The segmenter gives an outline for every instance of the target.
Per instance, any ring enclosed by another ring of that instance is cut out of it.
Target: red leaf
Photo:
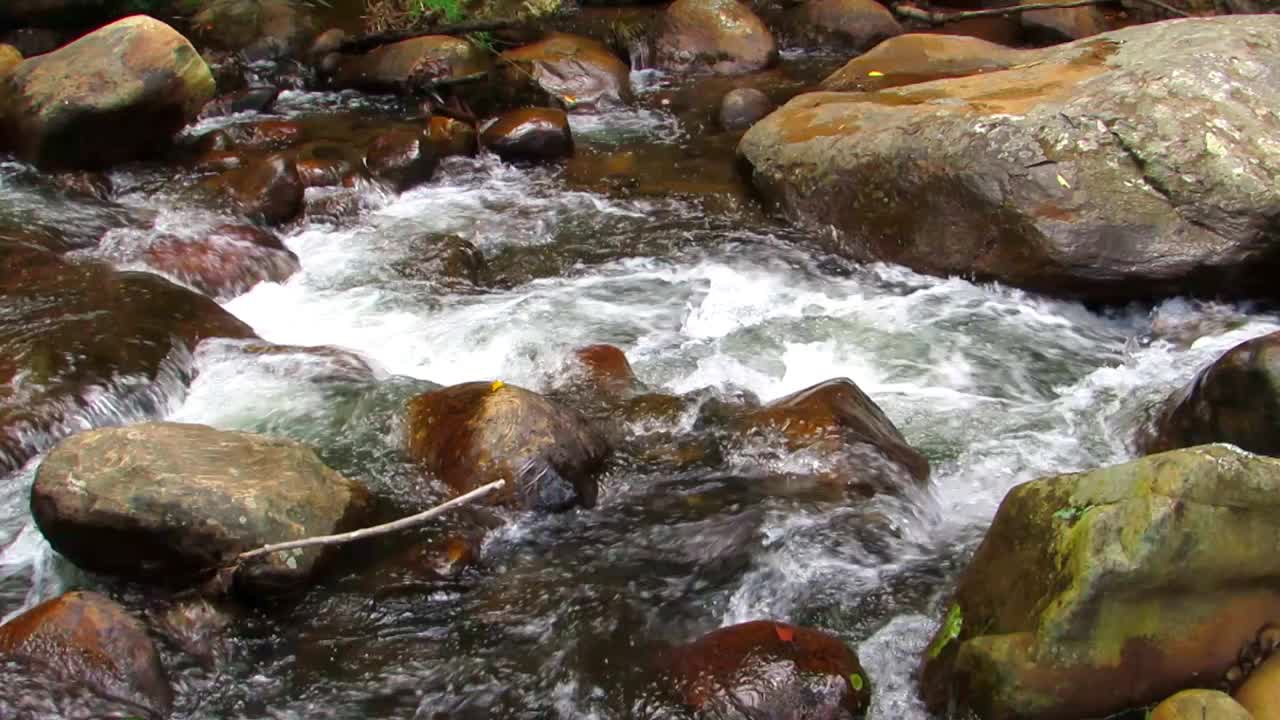
[[[792,642],[794,638],[794,630],[792,627],[776,624],[775,625],[775,631],[778,637],[782,642],[787,643]]]

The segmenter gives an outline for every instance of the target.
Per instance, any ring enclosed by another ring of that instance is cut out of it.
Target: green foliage
[[[1085,506],[1070,506],[1062,508],[1053,513],[1052,517],[1057,520],[1070,523],[1074,523],[1090,509],[1094,506],[1087,505]]]
[[[856,691],[862,691],[865,683],[863,677],[858,673],[853,673],[849,675],[851,687]]]
[[[460,0],[411,0],[409,7],[409,16],[415,22],[421,19],[426,15],[432,14],[450,23],[460,22],[466,15],[462,8]]]
[[[948,611],[938,635],[928,648],[927,653],[930,658],[937,658],[949,643],[958,638],[963,626],[963,617],[961,607],[957,604],[953,603]]]

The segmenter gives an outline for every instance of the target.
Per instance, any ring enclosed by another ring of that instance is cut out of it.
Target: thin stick
[[[276,552],[314,546],[328,546],[344,544],[415,527],[439,516],[452,509],[481,498],[503,488],[506,484],[507,480],[499,480],[478,488],[426,511],[384,524],[336,535],[320,536],[273,544],[239,554],[236,558],[237,563]]]
[[[361,53],[385,45],[430,35],[463,35],[475,32],[497,31],[532,26],[532,22],[520,20],[486,20],[484,21],[470,21],[417,28],[405,31],[391,31],[366,35],[347,40],[339,45],[336,52],[347,54]]]
[[[1030,11],[1072,8],[1113,3],[1116,0],[1073,0],[1069,2],[1051,2],[1019,5],[1010,7],[950,13],[929,11],[907,4],[896,4],[892,6],[893,12],[902,17],[922,21],[933,25],[937,25],[977,18],[993,17]],[[1172,14],[1183,17],[1192,16],[1159,0],[1138,0],[1160,8]]]

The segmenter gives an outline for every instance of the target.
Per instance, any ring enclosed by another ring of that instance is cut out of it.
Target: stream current
[[[748,450],[726,457],[717,471],[666,474],[616,461],[606,475],[597,507],[549,517],[515,513],[485,535],[478,566],[444,579],[415,573],[386,557],[441,537],[440,528],[357,552],[304,594],[243,612],[213,640],[204,659],[161,644],[178,699],[174,717],[243,719],[470,718],[652,718],[681,716],[661,700],[645,657],[726,624],[767,617],[835,632],[857,650],[875,686],[872,719],[924,720],[911,678],[950,587],[1009,487],[1036,477],[1112,464],[1133,457],[1132,436],[1157,403],[1232,344],[1280,328],[1280,318],[1243,307],[1174,299],[1154,306],[1098,310],[1009,288],[924,276],[893,265],[852,265],[808,251],[805,233],[768,218],[738,197],[610,192],[574,184],[563,167],[515,167],[482,157],[445,160],[430,183],[397,196],[369,189],[355,220],[306,220],[283,235],[303,268],[284,283],[263,283],[224,305],[266,340],[285,345],[342,347],[366,364],[311,353],[250,354],[234,341],[210,341],[175,361],[195,375],[189,387],[177,377],[157,382],[143,402],[104,391],[71,425],[85,427],[163,418],[290,437],[311,445],[329,465],[371,487],[388,517],[416,511],[446,497],[445,489],[404,461],[399,420],[405,399],[438,385],[494,378],[547,392],[562,382],[572,349],[596,342],[621,346],[642,382],[664,391],[776,398],[832,377],[849,377],[868,393],[933,465],[928,489],[913,496],[857,502],[789,474],[815,459]],[[111,260],[155,233],[210,226],[218,216],[169,191],[165,170],[117,171],[114,204],[72,200],[42,190],[30,168],[0,164],[0,212],[30,225],[55,228],[84,247],[74,253]],[[83,574],[53,554],[32,523],[27,500],[38,457],[0,483],[0,615],[11,616],[73,586],[105,590],[141,614],[159,612],[134,588]],[[657,157],[683,154],[690,130],[657,102],[643,107],[573,120],[580,153],[626,148]],[[426,233],[455,233],[481,249],[497,279],[482,289],[407,278],[396,269],[413,260],[413,238]],[[298,117],[353,109],[351,97],[291,92],[276,111]],[[34,719],[78,717],[75,693],[54,694],[26,709]],[[0,665],[0,683],[16,692],[37,681]]]

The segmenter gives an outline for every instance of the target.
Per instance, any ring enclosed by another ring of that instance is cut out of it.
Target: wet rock
[[[257,122],[237,125],[225,130],[236,147],[248,150],[276,150],[285,149],[300,143],[307,135],[306,128],[300,123],[289,120],[266,120]]]
[[[279,94],[279,89],[272,87],[252,87],[219,97],[204,106],[200,114],[201,118],[209,118],[248,112],[266,113],[272,108]]]
[[[1245,681],[1234,694],[1235,702],[1220,701],[1224,718],[1242,718],[1246,720],[1277,720],[1280,716],[1280,656],[1272,648],[1272,654],[1249,674]],[[1238,703],[1238,709],[1234,709],[1235,715],[1226,714],[1227,708]],[[1194,717],[1188,713],[1187,718]]]
[[[1269,455],[1280,455],[1280,331],[1250,340],[1234,347],[1198,374],[1192,382],[1168,399],[1152,426],[1139,437],[1138,444],[1144,453],[1153,453],[1200,444],[1219,442],[1230,443],[1249,451]]]
[[[334,187],[344,185],[348,180],[363,164],[362,159],[347,146],[332,142],[314,142],[301,147],[294,156],[300,179],[304,187]]]
[[[929,475],[928,460],[908,444],[899,431],[876,404],[851,381],[844,378],[826,381],[737,415],[731,425],[738,435],[765,438],[778,436],[790,452],[808,451],[840,459],[838,475],[847,482],[886,491],[899,490],[904,483],[925,483]]]
[[[1270,276],[1280,265],[1280,246],[1274,242],[1280,190],[1274,183],[1280,156],[1252,140],[1280,133],[1280,120],[1267,109],[1280,101],[1280,16],[1258,15],[1178,21],[1117,31],[1049,50],[1038,61],[1008,71],[926,83],[872,93],[817,93],[800,96],[751,128],[737,151],[758,190],[773,203],[806,225],[836,228],[821,238],[822,248],[851,259],[895,261],[925,273],[995,279],[1018,287],[1106,302],[1184,294],[1274,297]]]
[[[391,186],[396,192],[402,192],[429,180],[436,167],[437,159],[434,149],[425,132],[419,129],[397,128],[378,135],[368,146],[365,156],[365,166],[372,177]]]
[[[288,250],[266,247],[236,239],[235,235],[215,232],[200,238],[160,237],[150,242],[141,251],[140,260],[149,267],[220,300],[227,300],[245,292],[260,282],[284,282],[301,267],[295,255]]]
[[[499,56],[503,86],[514,87],[532,81],[554,102],[571,111],[607,110],[624,105],[630,98],[629,67],[602,44],[589,38],[562,33],[553,33],[537,43],[504,52]]]
[[[871,684],[855,653],[837,637],[818,630],[771,621],[755,621],[718,629],[688,645],[672,650],[662,662],[684,704],[702,716],[721,718],[786,718],[796,720],[814,720],[843,717],[863,718],[870,703]]]
[[[1220,691],[1199,689],[1193,689],[1177,693],[1155,707],[1148,716],[1148,720],[1254,720],[1253,716],[1228,695]]]
[[[30,660],[43,670],[84,686],[105,697],[123,701],[161,717],[167,716],[172,707],[173,695],[158,654],[144,626],[116,603],[99,593],[80,591],[67,593],[36,606],[0,626],[0,656]]]
[[[567,116],[564,111],[544,108],[529,108],[508,112],[483,128],[479,139],[482,145],[506,161],[529,161],[552,160],[568,156],[573,153],[573,141]]]
[[[323,222],[335,224],[357,216],[366,206],[360,192],[343,186],[342,188],[325,188],[321,193],[309,193],[306,201],[305,216],[310,222]]]
[[[229,655],[228,639],[225,632],[233,621],[232,609],[224,604],[217,604],[204,597],[197,596],[178,599],[169,607],[152,615],[154,628],[164,637],[208,669],[220,669]]]
[[[415,252],[408,258],[395,264],[395,268],[400,275],[409,279],[442,282],[448,285],[462,284],[470,286],[480,286],[488,275],[488,268],[483,253],[472,243],[454,235],[430,235],[416,239],[412,242]]]
[[[333,53],[337,53],[342,44],[348,39],[345,31],[339,28],[331,28],[317,35],[308,52],[308,56],[317,61]]]
[[[1107,28],[1102,12],[1096,6],[1072,7],[1029,11],[1021,13],[1021,23],[1027,37],[1034,42],[1047,43],[1067,42],[1081,39],[1104,32]],[[1024,0],[1022,4],[1031,4],[1031,0]]]
[[[10,471],[61,437],[84,425],[86,416],[97,422],[119,421],[118,413],[136,405],[147,409],[161,403],[187,370],[180,360],[184,352],[209,337],[252,337],[252,330],[210,299],[151,273],[117,272],[105,265],[94,263],[71,264],[51,252],[18,243],[0,242],[0,373],[0,429],[0,467]],[[98,406],[107,387],[115,398],[107,409]]]
[[[718,114],[719,123],[722,128],[733,131],[746,129],[770,113],[774,108],[774,104],[764,92],[753,88],[739,88],[726,93],[721,102]]]
[[[1280,562],[1273,550],[1280,537],[1280,461],[1245,453],[1229,446],[1209,445],[1150,456],[1118,466],[1037,480],[1016,487],[1005,497],[988,532],[958,584],[940,628],[925,654],[920,688],[934,712],[952,702],[983,717],[1056,718],[1105,716],[1158,701],[1187,686],[1222,678],[1262,627],[1280,616],[1280,591],[1274,583]]]
[[[478,141],[476,129],[473,125],[443,116],[432,116],[428,123],[428,137],[438,157],[461,156],[471,156],[475,154],[478,148]]]
[[[54,549],[82,568],[147,581],[171,584],[198,581],[230,563],[237,554],[268,544],[339,532],[362,511],[366,495],[364,488],[323,465],[311,450],[295,442],[248,433],[222,431],[200,425],[152,422],[81,432],[59,443],[39,466],[32,489],[32,511],[35,521]],[[315,572],[323,548],[311,547],[273,554],[240,566],[235,575],[236,587],[253,594],[299,586]]]
[[[457,80],[489,72],[491,64],[484,51],[465,40],[449,36],[426,36],[379,47],[363,55],[343,57],[332,81],[337,87],[376,91],[400,92],[410,94],[435,87],[440,81]]]
[[[17,49],[10,45],[0,44],[0,78],[3,78],[11,73],[23,60],[23,56]]]
[[[902,27],[887,7],[874,0],[806,0],[790,13],[791,26],[797,34],[810,40],[835,45],[843,50],[863,51],[886,39],[899,35],[903,32]]]
[[[853,59],[822,82],[822,89],[832,91],[872,91],[951,77],[960,77],[1005,69],[1032,61],[1038,52],[1012,48],[975,38],[953,35],[909,33],[886,40],[865,53]]]
[[[506,384],[476,382],[452,386],[415,397],[409,402],[406,426],[408,453],[459,495],[502,478],[509,482],[494,502],[541,510],[562,510],[577,505],[593,507],[597,493],[597,476],[609,450],[599,431],[581,415],[529,390]]]
[[[106,201],[112,196],[113,187],[109,176],[101,172],[83,171],[69,171],[65,172],[44,174],[43,179],[60,191],[69,195],[100,201]]]
[[[574,350],[573,357],[581,369],[583,381],[597,392],[612,396],[626,396],[644,388],[635,375],[624,352],[615,346],[606,344],[596,344]]]
[[[284,155],[273,155],[263,159],[252,159],[243,166],[206,181],[204,188],[216,197],[231,203],[237,211],[252,221],[270,225],[282,224],[295,218],[302,211],[305,190],[295,162]]]
[[[134,16],[101,28],[56,51],[23,61],[0,87],[0,107],[9,108],[1,120],[23,158],[47,167],[97,168],[153,155],[163,149],[172,136],[196,115],[213,94],[215,84],[207,66],[187,40],[164,23],[145,16]]]
[[[194,37],[201,45],[229,51],[243,51],[250,59],[271,59],[289,56],[298,56],[310,46],[315,32],[311,15],[306,4],[280,0],[200,0],[201,7],[192,18],[191,25],[195,31]]]
[[[762,21],[747,5],[736,0],[677,0],[668,7],[655,44],[655,60],[658,67],[678,71],[700,71],[721,74],[743,74],[767,67],[777,61],[777,48],[772,34]]]

